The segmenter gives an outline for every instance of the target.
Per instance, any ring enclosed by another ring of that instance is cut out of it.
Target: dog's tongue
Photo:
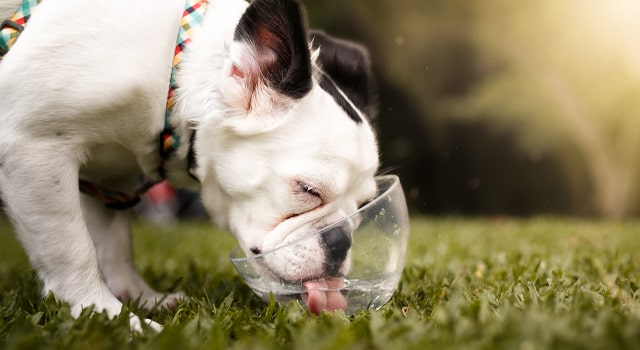
[[[347,301],[340,291],[340,290],[344,285],[344,281],[341,279],[321,279],[304,282],[304,287],[307,292],[306,295],[303,295],[303,299],[306,303],[309,311],[317,315],[319,315],[324,310],[330,311],[345,310],[347,306]]]

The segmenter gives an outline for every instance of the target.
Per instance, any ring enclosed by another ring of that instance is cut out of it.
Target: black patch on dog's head
[[[323,75],[320,82],[321,87],[333,96],[337,103],[342,106],[350,117],[357,122],[361,122],[359,115],[337,91],[336,86],[342,91],[353,104],[357,108],[370,119],[374,119],[377,113],[374,84],[368,50],[363,46],[353,42],[331,37],[323,32],[312,29],[309,33],[309,39],[312,43],[314,49],[320,48],[320,54],[318,58],[318,63],[322,69],[330,78]]]
[[[241,18],[235,32],[235,40],[243,41],[252,45],[256,55],[262,76],[267,80],[268,84],[279,92],[292,98],[301,98],[309,92],[312,86],[312,71],[306,33],[305,18],[300,4],[293,0],[255,0],[247,9]]]

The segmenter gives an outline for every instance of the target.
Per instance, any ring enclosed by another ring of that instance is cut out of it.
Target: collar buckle
[[[24,30],[24,26],[10,19],[6,19],[0,23],[0,32],[6,28],[12,29],[17,32],[17,36]],[[13,36],[11,35],[7,38],[10,42],[5,42],[4,34],[0,36],[0,58],[8,53],[10,44],[11,44]]]
[[[7,27],[15,30],[19,33],[20,33],[24,30],[24,26],[19,24],[18,23],[14,21],[9,19],[5,19],[0,25],[0,29],[3,29]]]

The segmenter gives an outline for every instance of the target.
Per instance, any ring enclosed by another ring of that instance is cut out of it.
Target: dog
[[[257,255],[342,220],[376,193],[374,177],[379,165],[378,147],[372,122],[375,107],[368,51],[360,45],[307,29],[303,6],[294,0],[210,0],[200,26],[193,27],[192,38],[175,73],[175,102],[168,120],[170,129],[181,141],[164,163],[158,151],[158,140],[165,127],[164,117],[176,36],[185,0],[109,0],[44,0],[33,13],[18,40],[0,62],[0,190],[7,214],[46,291],[69,303],[73,316],[89,305],[112,316],[120,314],[124,300],[139,298],[143,305],[172,307],[182,294],[165,295],[150,288],[133,266],[129,210],[115,210],[79,190],[80,181],[123,193],[135,193],[143,176],[155,182],[166,177],[174,186],[198,191],[205,207],[218,226],[232,233],[247,256]],[[262,271],[274,280],[313,282],[343,275],[349,270],[352,223],[337,226],[285,257],[262,262]],[[19,0],[5,0],[0,12],[6,19],[19,4]],[[159,324],[131,316],[132,327],[140,329],[142,321],[159,330]]]

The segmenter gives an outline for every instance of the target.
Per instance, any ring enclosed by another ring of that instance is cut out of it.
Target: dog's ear
[[[377,113],[377,105],[376,100],[375,85],[371,68],[368,50],[363,46],[354,42],[332,37],[321,31],[315,30],[310,30],[308,36],[314,50],[319,48],[318,64],[325,73],[329,75],[332,79],[358,109],[360,109],[369,119],[374,119]]]
[[[273,114],[273,108],[285,107],[294,100],[302,97],[310,91],[312,86],[312,72],[310,54],[306,34],[306,23],[302,8],[296,0],[256,0],[248,7],[237,25],[233,42],[230,47],[230,61],[225,68],[222,93],[231,107],[247,114],[256,113]]]

